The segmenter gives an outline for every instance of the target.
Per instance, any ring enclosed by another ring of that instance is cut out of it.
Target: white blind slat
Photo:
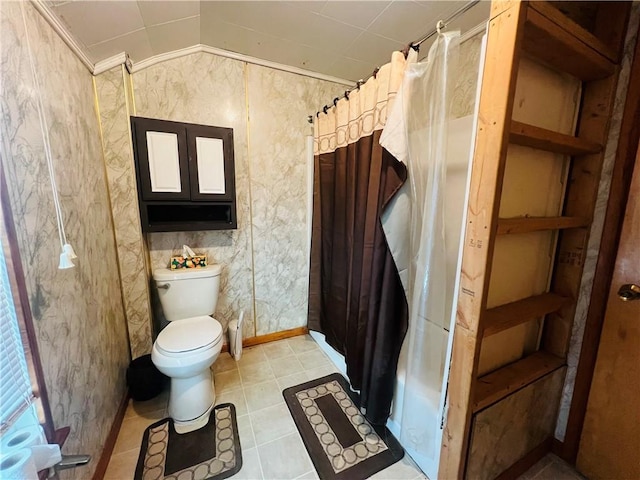
[[[25,409],[32,401],[32,392],[27,365],[22,343],[7,271],[6,262],[3,253],[0,263],[0,378],[0,431],[6,430],[17,416],[19,412]]]

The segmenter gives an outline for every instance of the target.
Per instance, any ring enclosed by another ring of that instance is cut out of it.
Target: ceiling
[[[414,1],[406,0],[384,1],[169,1],[162,0],[128,1],[45,1],[49,8],[62,22],[94,63],[125,51],[135,63],[160,54],[200,44],[223,49],[352,81],[367,77],[375,67],[387,62],[393,50],[401,49],[409,42],[417,39],[432,31],[438,19],[445,19],[468,1]],[[482,1],[449,27],[468,29],[488,19],[489,2]]]

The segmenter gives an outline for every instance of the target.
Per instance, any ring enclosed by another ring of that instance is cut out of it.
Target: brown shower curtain
[[[314,155],[314,198],[311,255],[308,328],[324,334],[328,343],[345,357],[348,377],[353,388],[360,391],[362,408],[368,420],[376,424],[384,424],[388,417],[393,396],[398,358],[402,342],[407,329],[408,309],[404,291],[381,225],[380,217],[386,205],[406,179],[406,167],[378,144],[392,100],[400,85],[406,62],[401,52],[395,52],[390,63],[381,68],[377,75],[325,113],[321,112],[315,124]]]

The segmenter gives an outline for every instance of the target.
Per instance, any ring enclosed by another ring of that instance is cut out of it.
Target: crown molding
[[[464,42],[481,33],[484,33],[486,30],[488,22],[484,21],[479,24],[466,31],[460,38],[460,43]]]
[[[96,76],[109,70],[113,68],[127,63],[128,55],[124,52],[120,53],[112,56],[96,63],[93,68],[92,72],[94,76]]]
[[[275,62],[254,57],[202,44],[198,44],[193,46],[157,55],[134,64],[132,71],[137,72],[159,63],[195,53],[207,53],[265,67],[318,79],[350,86],[355,85],[353,81],[319,73],[304,69]]]
[[[34,7],[60,37],[63,41],[72,51],[90,72],[93,73],[94,65],[85,51],[84,47],[70,34],[66,27],[44,2],[41,0],[31,0],[31,2]]]
[[[93,75],[98,75],[116,66],[124,64],[132,74],[162,62],[196,53],[207,53],[265,67],[349,86],[353,86],[355,82],[353,81],[312,71],[222,49],[201,44],[157,55],[136,63],[131,66],[131,62],[126,53],[122,52],[94,64],[85,51],[85,47],[75,40],[66,27],[42,0],[31,0],[32,5],[42,16],[78,58]],[[484,31],[486,27],[486,22],[482,22],[464,33],[459,40],[463,42]]]

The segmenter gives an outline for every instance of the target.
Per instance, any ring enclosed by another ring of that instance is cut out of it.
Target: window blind
[[[33,396],[28,370],[10,285],[5,258],[2,253],[0,264],[0,381],[0,433],[6,431],[22,412],[26,410],[32,402]]]

